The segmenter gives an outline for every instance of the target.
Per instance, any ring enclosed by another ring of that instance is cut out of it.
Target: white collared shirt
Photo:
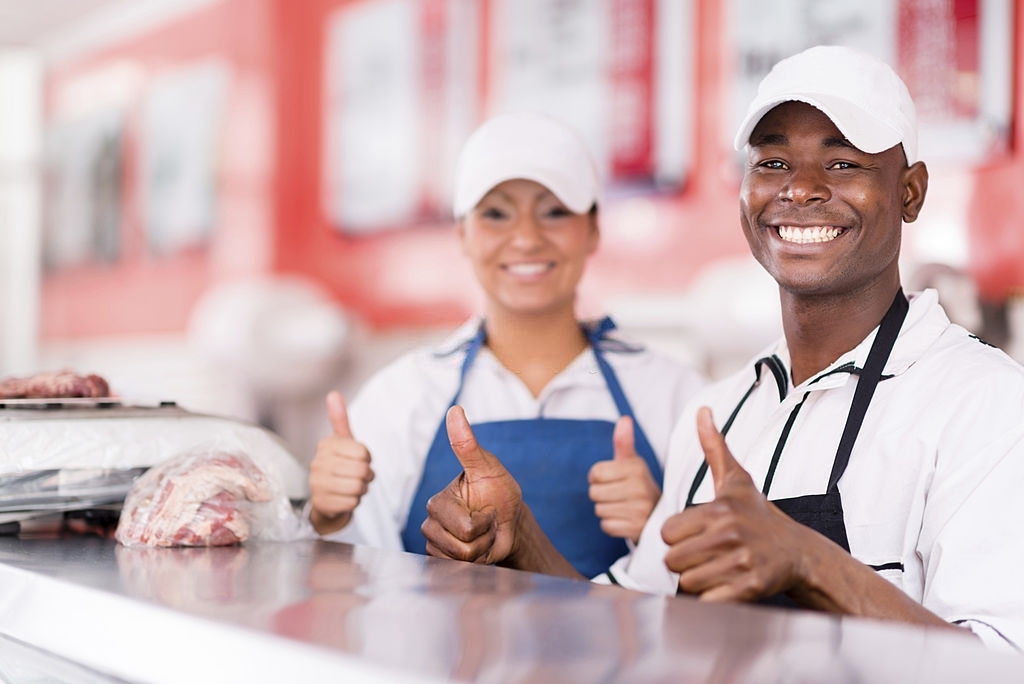
[[[1024,590],[1019,579],[1024,562],[1024,495],[1024,367],[948,320],[933,290],[909,296],[910,308],[862,426],[845,473],[839,484],[851,554],[870,566],[903,566],[878,572],[944,620],[966,624],[990,645],[1024,647]],[[794,407],[808,395],[787,439],[768,496],[773,499],[824,493],[856,385],[855,375],[834,370],[852,361],[861,369],[874,339],[875,332],[817,376],[790,390],[780,403],[777,383],[767,371],[738,414],[725,439],[733,454],[761,487],[784,426]],[[756,377],[752,365],[704,390],[684,411],[671,442],[663,495],[632,554],[617,561],[610,572],[625,587],[665,594],[675,594],[679,576],[667,570],[663,559],[668,548],[659,534],[666,519],[682,509],[703,456],[695,431],[697,408],[709,405],[720,428]],[[709,472],[694,497],[695,504],[713,499],[713,481]],[[789,370],[789,354],[783,341],[758,357],[775,353]]]
[[[365,384],[349,407],[349,421],[354,437],[369,448],[375,478],[353,514],[353,520],[345,529],[324,538],[398,550],[402,550],[401,533],[418,486],[427,453],[457,387],[467,345],[479,329],[480,319],[472,319],[436,348],[414,350],[379,371]],[[548,383],[537,398],[514,373],[502,366],[486,346],[481,349],[466,378],[459,401],[471,424],[503,420],[549,417],[616,421],[620,415],[590,347]],[[600,345],[660,463],[664,466],[671,430],[686,403],[706,382],[698,372],[667,357],[626,341],[613,330]]]

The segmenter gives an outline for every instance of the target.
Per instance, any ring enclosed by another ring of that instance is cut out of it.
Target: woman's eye
[[[562,206],[555,206],[548,209],[545,213],[546,216],[553,218],[559,218],[568,216],[572,213],[569,210]]]
[[[492,207],[483,209],[480,215],[484,218],[492,220],[499,220],[505,218],[505,213],[499,209]]]

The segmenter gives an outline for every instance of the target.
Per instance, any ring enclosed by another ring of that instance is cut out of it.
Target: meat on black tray
[[[78,374],[69,370],[40,373],[25,377],[9,377],[0,379],[0,399],[89,398],[110,397],[110,390],[107,381],[101,376],[94,374]]]

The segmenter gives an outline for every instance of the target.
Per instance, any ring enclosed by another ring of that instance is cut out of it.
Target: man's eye
[[[832,164],[832,168],[840,170],[852,169],[857,167],[857,165],[851,162],[847,161],[837,161]]]
[[[782,161],[778,160],[767,160],[762,162],[760,166],[771,169],[784,169],[785,165]]]

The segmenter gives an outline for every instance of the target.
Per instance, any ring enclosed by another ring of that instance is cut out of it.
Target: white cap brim
[[[532,113],[518,113],[496,117],[483,124],[465,143],[457,163],[452,206],[455,217],[462,217],[478,204],[485,195],[502,182],[517,179],[533,180],[547,188],[573,213],[586,213],[599,201],[600,181],[590,153],[580,137],[568,126],[550,117]]]
[[[775,107],[788,101],[797,101],[812,105],[823,112],[831,120],[850,143],[860,150],[872,154],[882,152],[902,142],[902,135],[897,129],[874,117],[853,103],[842,99],[821,94],[805,93],[793,93],[782,97],[778,97],[755,103],[752,107],[757,107],[746,115],[734,139],[734,149],[741,150],[749,142],[750,136],[762,118]]]
[[[750,137],[760,121],[771,109],[785,102],[796,101],[807,103],[822,111],[853,146],[867,153],[876,154],[901,144],[909,164],[917,160],[917,121],[914,103],[904,82],[888,64],[874,56],[843,46],[816,46],[779,61],[762,80],[734,138],[734,148],[741,151],[750,141]]]

